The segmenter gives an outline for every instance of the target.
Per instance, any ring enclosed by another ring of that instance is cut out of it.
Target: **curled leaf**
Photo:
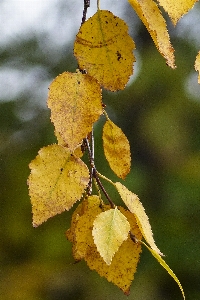
[[[96,80],[89,75],[79,72],[75,73],[65,72],[55,78],[55,79],[51,84],[48,99],[48,106],[51,110],[51,119],[55,127],[57,135],[59,134],[62,139],[62,145],[63,143],[72,151],[80,145],[82,141],[92,129],[93,123],[97,121],[102,113],[101,90],[100,86]]]
[[[136,194],[135,194],[130,191],[123,185],[119,182],[116,182],[115,185],[121,197],[125,204],[131,212],[135,215],[137,222],[138,226],[141,230],[142,234],[146,241],[151,247],[154,250],[160,255],[163,255],[161,251],[157,247],[153,238],[153,234],[151,228],[148,217],[142,204]]]
[[[29,194],[31,199],[33,218],[33,225],[34,227],[38,226],[49,218],[66,210],[68,210],[73,206],[76,201],[80,199],[89,181],[89,171],[85,163],[71,154],[69,150],[57,144],[42,148],[34,160],[30,164],[31,173],[28,179],[29,189]]]
[[[129,142],[127,138],[120,128],[114,124],[111,120],[107,120],[103,128],[103,144],[105,156],[111,168],[115,173],[120,178],[124,179],[126,175],[130,172],[131,159],[130,152],[130,147]]]
[[[158,50],[161,54],[166,60],[167,64],[172,68],[176,68],[175,64],[174,51],[174,50],[171,44],[169,35],[167,29],[165,20],[162,15],[156,3],[152,0],[128,0],[131,5],[134,9],[146,27],[150,34]]]
[[[92,234],[94,238],[94,242],[97,247],[98,251],[108,266],[110,265],[114,255],[118,250],[122,243],[128,238],[128,234],[130,230],[130,225],[126,218],[117,208],[106,211],[101,213],[95,218]]]
[[[135,59],[133,55],[133,51],[135,47],[133,40],[128,34],[128,27],[123,20],[115,16],[111,12],[104,10],[99,10],[82,25],[76,37],[76,40],[74,46],[74,54],[77,59],[81,69],[86,69],[89,75],[97,79],[99,83],[107,89],[114,91],[124,89],[124,88],[133,72],[133,63]]]

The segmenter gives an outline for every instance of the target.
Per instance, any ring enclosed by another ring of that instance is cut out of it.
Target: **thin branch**
[[[83,15],[81,25],[86,21],[86,18],[87,10],[90,6],[90,0],[84,0],[84,4]]]
[[[93,171],[93,175],[97,182],[97,183],[103,192],[110,204],[112,208],[115,208],[115,204],[114,203],[109,196],[101,182],[98,176],[98,174],[95,167],[94,167]]]

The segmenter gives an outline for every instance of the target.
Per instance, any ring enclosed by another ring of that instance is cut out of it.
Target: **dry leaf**
[[[123,185],[119,182],[116,182],[115,185],[122,199],[130,211],[135,215],[137,222],[138,225],[141,231],[143,236],[152,249],[156,251],[159,255],[163,255],[162,253],[157,247],[155,243],[153,238],[153,234],[151,228],[148,217],[146,214],[143,206],[136,194],[135,194],[130,191]]]
[[[103,128],[103,144],[105,156],[111,168],[115,173],[120,178],[124,179],[126,175],[130,172],[131,159],[130,152],[130,147],[129,142],[127,138],[120,128],[114,124],[111,120],[107,120]]]
[[[128,234],[130,230],[130,225],[126,218],[117,208],[111,209],[107,211],[100,213],[96,218],[93,225],[94,225],[92,233],[94,240],[94,242],[97,247],[97,249],[101,256],[108,265],[110,265],[114,255],[118,250],[122,243],[128,238]]]
[[[69,148],[72,151],[80,145],[82,141],[92,129],[93,123],[97,121],[102,113],[101,91],[100,86],[96,80],[88,75],[79,72],[75,73],[65,72],[55,78],[55,79],[51,84],[48,99],[48,106],[51,110],[51,119],[54,124],[56,131]]]
[[[51,217],[71,208],[76,201],[80,199],[89,181],[89,171],[86,165],[79,159],[70,154],[69,150],[57,144],[42,148],[35,159],[30,164],[31,173],[28,180],[29,188],[29,193],[31,198],[33,217],[33,226],[36,227]]]
[[[156,3],[152,0],[128,0],[131,5],[134,9],[148,30],[157,48],[162,55],[166,60],[167,64],[172,68],[174,69],[176,67],[175,65],[174,50],[171,44],[169,35],[167,29],[165,20],[162,15]]]
[[[133,63],[135,59],[132,53],[135,47],[133,40],[128,34],[128,27],[123,20],[115,16],[111,12],[104,10],[98,10],[95,15],[88,19],[81,27],[76,37],[76,40],[74,46],[74,54],[78,61],[79,67],[86,70],[88,74],[97,79],[104,88],[114,91],[124,89],[124,88],[133,72]]]
[[[180,18],[190,10],[191,10],[194,5],[198,0],[158,0],[159,3],[165,10],[169,15],[174,25],[176,25]]]

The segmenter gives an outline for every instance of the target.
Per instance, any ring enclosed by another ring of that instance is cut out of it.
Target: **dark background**
[[[123,16],[128,23],[137,48],[136,54],[137,60],[135,75],[124,91],[114,93],[103,91],[103,99],[110,117],[124,132],[130,141],[132,154],[132,169],[124,184],[139,196],[149,216],[157,245],[166,256],[166,261],[178,277],[184,289],[187,300],[198,300],[200,293],[200,241],[199,237],[200,217],[200,89],[197,83],[197,74],[194,70],[194,63],[200,44],[200,38],[195,39],[191,32],[193,24],[193,13],[184,27],[181,22],[175,30],[167,17],[173,45],[175,49],[177,69],[173,70],[166,66],[165,61],[158,52],[144,26],[125,1]],[[23,71],[24,77],[19,76],[7,88],[7,97],[0,95],[0,295],[2,300],[27,300],[96,299],[126,299],[122,292],[102,278],[94,271],[90,271],[84,262],[74,264],[70,243],[65,239],[65,231],[69,228],[71,212],[66,212],[49,220],[36,229],[32,228],[31,206],[26,182],[29,174],[28,164],[34,158],[41,147],[55,142],[54,130],[49,118],[50,113],[43,103],[47,97],[49,83],[59,74],[65,71],[76,71],[77,65],[73,53],[73,41],[54,44],[51,33],[38,32],[33,30],[0,46],[0,70]],[[181,299],[181,293],[176,283],[151,255],[147,250],[143,249],[137,273],[131,287],[130,300]],[[96,165],[100,172],[116,181],[117,177],[111,172],[103,155],[101,136],[104,119],[95,125],[95,149]],[[67,1],[58,1],[57,24],[61,27],[64,19],[69,18],[81,3],[73,3],[73,11]],[[105,185],[115,202],[120,203],[119,197],[106,183]],[[29,83],[27,89],[19,89],[25,79]],[[200,8],[198,3],[193,10],[199,15]],[[18,92],[14,93],[14,85],[19,85]],[[75,25],[78,29],[80,23]]]

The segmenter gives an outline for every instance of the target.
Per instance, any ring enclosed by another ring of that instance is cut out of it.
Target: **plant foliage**
[[[94,123],[98,121],[103,114],[106,118],[102,134],[104,154],[113,172],[120,178],[125,179],[126,175],[130,172],[131,156],[129,141],[120,128],[110,120],[106,111],[106,106],[102,101],[102,87],[113,92],[124,89],[133,70],[135,43],[129,35],[126,23],[118,17],[106,10],[100,10],[97,0],[97,12],[86,21],[86,13],[90,3],[85,0],[82,23],[74,44],[74,54],[77,59],[78,67],[75,73],[65,72],[56,77],[49,87],[48,106],[51,111],[51,119],[55,127],[55,134],[59,143],[42,148],[36,157],[30,164],[31,172],[28,181],[33,217],[33,226],[38,226],[51,217],[71,208],[78,200],[82,200],[72,215],[71,226],[66,233],[67,239],[72,243],[74,260],[78,261],[84,259],[87,263],[90,269],[95,270],[119,287],[125,294],[129,294],[130,286],[137,268],[142,245],[144,245],[175,280],[180,287],[184,300],[185,296],[182,287],[177,277],[162,258],[163,254],[156,246],[148,217],[138,197],[119,182],[114,182],[99,173],[95,166],[93,127]],[[171,68],[175,68],[174,50],[171,44],[165,19],[156,2],[152,0],[128,0],[149,32],[158,50]],[[185,0],[181,1],[169,0],[158,0],[160,4],[168,14],[175,26],[179,19],[193,7],[195,0]],[[126,208],[116,206],[106,191],[101,181],[106,180],[116,188]],[[200,52],[195,59],[195,69],[200,73]],[[87,151],[89,159],[87,166],[80,157]],[[105,204],[101,196],[103,193],[109,204]],[[142,241],[143,237],[147,244]]]

